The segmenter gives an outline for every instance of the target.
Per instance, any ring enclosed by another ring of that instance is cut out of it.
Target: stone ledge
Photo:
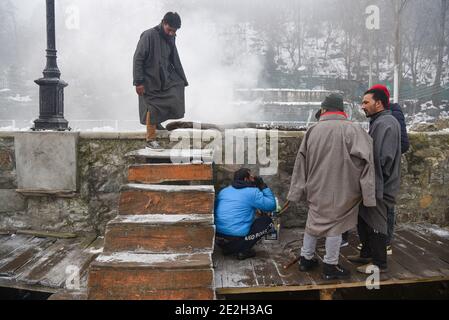
[[[68,190],[67,191],[63,190],[33,190],[17,189],[16,192],[24,196],[29,197],[47,197],[68,198],[74,198],[79,197],[79,193]]]
[[[79,132],[80,139],[87,140],[95,140],[99,139],[110,140],[144,140],[146,135],[145,131],[133,132],[86,132],[82,131],[84,132]],[[412,136],[417,135],[445,136],[449,136],[449,131],[425,132],[421,132],[409,131],[408,134]],[[298,137],[303,137],[305,131],[279,131],[279,138]],[[13,138],[17,135],[29,132],[27,131],[22,132],[20,131],[0,131],[0,138]],[[157,135],[160,138],[169,138],[169,133],[165,131],[158,131]],[[179,129],[186,131],[193,131],[190,129]]]

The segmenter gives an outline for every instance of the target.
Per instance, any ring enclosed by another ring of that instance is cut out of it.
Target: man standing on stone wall
[[[374,162],[376,178],[375,189],[376,187],[376,206],[371,208],[361,205],[359,214],[358,229],[359,237],[362,244],[360,255],[348,257],[351,262],[366,264],[356,269],[361,273],[370,274],[373,272],[373,266],[377,267],[380,272],[387,272],[387,219],[388,211],[393,208],[400,186],[401,142],[401,127],[397,119],[392,115],[391,111],[386,109],[389,103],[386,93],[380,89],[371,89],[365,93],[362,104],[362,108],[370,120],[370,125],[369,134],[373,138]]]
[[[180,119],[184,117],[185,111],[185,88],[188,84],[180,59],[175,42],[177,30],[181,28],[181,18],[177,13],[169,12],[164,17],[161,23],[157,26],[144,32],[141,37],[134,55],[134,64],[133,68],[134,84],[137,93],[139,97],[139,103],[140,123],[147,126],[147,148],[157,150],[162,150],[159,144],[156,140],[156,129],[163,130],[161,123],[171,119]]]

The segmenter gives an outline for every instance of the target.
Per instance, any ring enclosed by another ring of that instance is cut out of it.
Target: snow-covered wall
[[[15,149],[13,133],[0,133],[0,229],[27,229],[72,232],[96,231],[103,234],[106,223],[117,215],[117,211],[120,187],[126,182],[126,167],[130,164],[124,156],[128,152],[144,147],[144,133],[81,133],[78,148],[78,166],[80,185],[78,192],[71,198],[23,196],[16,192],[17,184]],[[435,133],[414,133],[410,135],[412,149],[403,158],[402,172],[403,176],[401,191],[397,208],[399,222],[428,222],[445,226],[449,226],[449,131]],[[279,169],[276,175],[263,178],[283,203],[287,194],[290,183],[292,169],[304,132],[279,132]],[[217,191],[230,183],[233,173],[240,165],[217,165],[215,186]],[[301,204],[293,207],[283,220],[284,226],[288,227],[305,225],[306,208]],[[160,136],[162,143],[166,146],[170,145],[168,136]],[[258,165],[247,165],[257,173]]]

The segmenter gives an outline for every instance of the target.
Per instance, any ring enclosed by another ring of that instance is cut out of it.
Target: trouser
[[[342,236],[328,237],[326,239],[326,254],[323,261],[327,264],[332,265],[338,265],[339,259],[340,249],[342,240]],[[304,235],[303,246],[301,250],[301,256],[309,260],[310,260],[314,257],[318,238],[311,235],[306,232]]]
[[[151,117],[150,112],[147,112],[146,121],[147,132],[146,137],[146,141],[152,141],[156,139],[156,130],[157,126],[151,124]]]
[[[222,248],[224,254],[233,254],[241,252],[246,252],[250,250],[254,245],[274,228],[273,220],[269,217],[260,217],[255,220],[250,230],[249,234],[245,237],[233,237],[217,233],[217,245]]]
[[[387,266],[387,254],[386,247],[387,235],[381,233],[374,229],[370,226],[359,216],[358,221],[358,230],[359,236],[362,246],[360,254],[361,258],[372,258],[373,264],[377,266],[381,269],[385,269]]]
[[[387,246],[390,246],[392,243],[394,237],[395,221],[395,208],[393,207],[387,209],[387,237],[386,242]]]
[[[342,241],[344,242],[348,242],[349,238],[349,231],[348,231],[344,233],[343,233],[342,237]]]

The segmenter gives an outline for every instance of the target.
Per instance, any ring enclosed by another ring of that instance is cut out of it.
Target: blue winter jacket
[[[393,116],[397,119],[400,124],[401,128],[401,152],[402,154],[406,153],[409,149],[409,140],[407,132],[406,124],[404,115],[402,110],[399,104],[395,103],[394,103],[390,105],[390,109],[392,113]]]
[[[255,218],[256,209],[266,212],[272,212],[276,210],[276,200],[271,190],[267,188],[262,191],[257,188],[250,188],[236,189],[231,186],[222,190],[218,195],[215,206],[215,221],[217,232],[221,234],[236,237],[244,237],[248,235]]]

